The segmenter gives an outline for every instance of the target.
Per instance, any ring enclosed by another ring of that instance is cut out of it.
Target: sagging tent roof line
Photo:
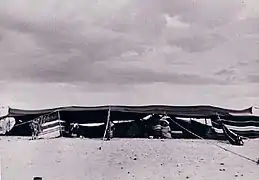
[[[108,111],[109,107],[113,111],[123,112],[142,113],[162,113],[166,112],[168,114],[182,115],[199,116],[209,116],[214,115],[217,113],[220,115],[229,115],[232,113],[245,113],[252,114],[252,107],[251,107],[244,109],[238,110],[222,108],[214,106],[205,105],[183,106],[178,106],[158,105],[154,105],[132,106],[123,106],[109,105],[106,105],[102,106],[90,106],[86,107],[82,106],[70,106],[60,107],[48,109],[32,110],[28,110],[9,108],[8,112],[8,116],[15,117],[19,116],[48,114],[49,113],[56,111],[61,111],[59,112],[66,111],[74,112],[85,111]]]

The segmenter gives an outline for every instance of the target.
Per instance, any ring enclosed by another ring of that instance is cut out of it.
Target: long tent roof
[[[197,116],[201,117],[212,116],[217,114],[225,116],[229,116],[233,113],[244,114],[251,114],[252,116],[252,107],[251,107],[244,109],[239,110],[229,109],[212,106],[203,106],[199,105],[193,106],[178,106],[156,105],[134,106],[117,106],[113,105],[109,106],[108,105],[104,106],[94,106],[90,107],[74,106],[60,107],[49,109],[32,110],[28,110],[9,108],[8,112],[8,116],[10,117],[14,117],[32,115],[41,115],[50,113],[55,111],[66,112],[99,111],[108,111],[110,107],[112,111],[132,113],[163,113],[165,112],[170,115],[183,116]]]

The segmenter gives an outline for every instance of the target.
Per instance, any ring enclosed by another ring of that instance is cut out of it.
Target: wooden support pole
[[[61,122],[60,115],[60,111],[56,112],[58,113],[58,117],[59,125],[60,136],[62,137],[62,128],[61,124],[60,120]]]
[[[103,139],[104,141],[105,139],[109,125],[110,121],[110,118],[111,108],[109,107],[107,118],[106,128],[105,129]]]
[[[58,119],[61,120],[60,117],[60,111],[58,111]]]

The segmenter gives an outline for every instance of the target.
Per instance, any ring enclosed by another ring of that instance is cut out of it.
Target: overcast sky
[[[259,104],[259,0],[129,0],[76,0],[0,0],[0,7],[0,104],[17,108],[42,108],[66,105],[86,105],[121,104],[135,105],[144,104],[161,104],[182,105],[209,104],[226,107],[241,108]]]

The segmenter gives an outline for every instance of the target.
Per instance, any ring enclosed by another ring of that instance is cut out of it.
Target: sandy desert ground
[[[245,179],[249,180],[258,179],[259,175],[259,166],[255,164],[216,147],[207,142],[215,142],[217,141],[187,140],[178,139],[170,140],[132,139],[115,139],[105,142],[95,139],[68,139],[64,138],[47,140],[37,140],[31,141],[25,138],[13,137],[1,137],[0,150],[2,158],[2,180],[27,180],[31,179],[35,176],[42,176],[44,180],[80,180],[84,179],[93,180],[107,179],[105,180],[121,179],[126,180],[130,179],[141,180],[158,180],[185,179],[200,180]],[[259,140],[246,140],[244,147],[237,147],[221,142],[216,142],[223,146],[242,154],[244,154],[254,159],[259,158]]]

